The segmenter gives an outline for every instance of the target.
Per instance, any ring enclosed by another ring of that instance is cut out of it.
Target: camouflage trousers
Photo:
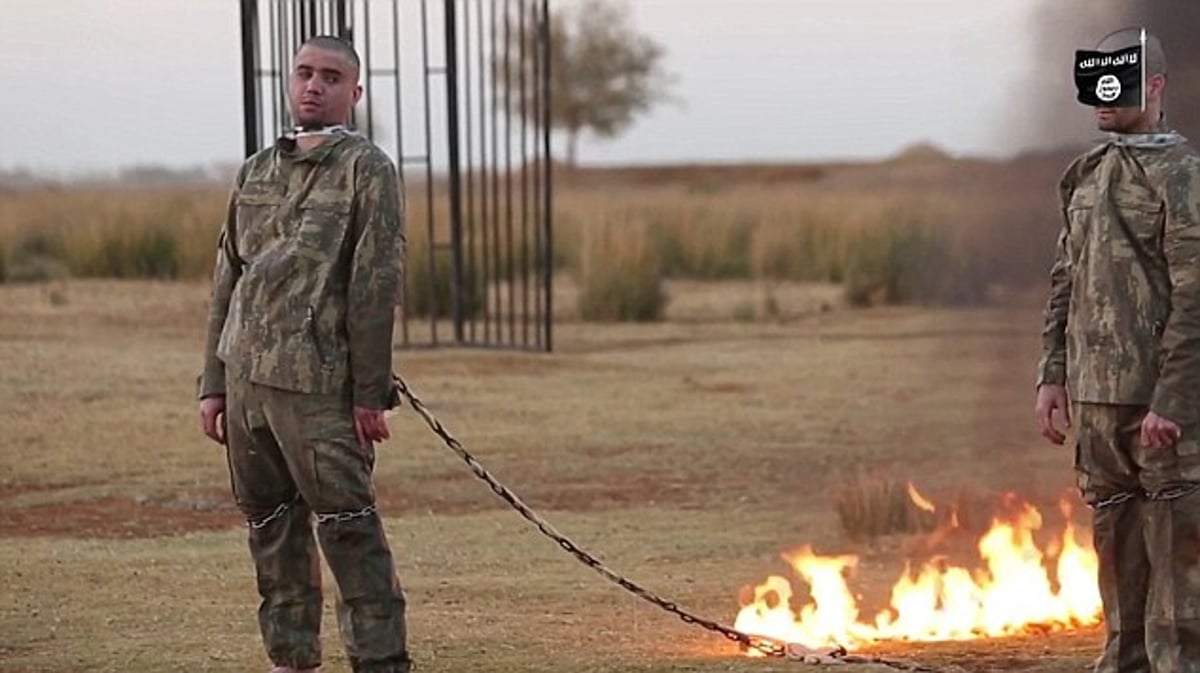
[[[1200,428],[1185,428],[1181,440],[1172,448],[1148,449],[1139,442],[1140,424],[1146,412],[1145,407],[1075,403],[1073,420],[1078,434],[1075,457],[1075,470],[1081,494],[1093,511],[1093,539],[1099,562],[1099,587],[1103,604],[1106,632],[1104,650],[1096,666],[1095,673],[1200,673]]]
[[[257,619],[268,656],[275,664],[304,668],[320,665],[322,657],[319,638],[322,612],[322,594],[318,544],[335,579],[338,590],[336,612],[341,638],[355,673],[407,673],[410,665],[406,645],[405,597],[396,574],[394,562],[379,516],[375,512],[373,449],[358,448],[349,396],[304,395],[231,379],[227,384],[227,451],[233,494],[249,525],[249,544],[261,600]]]

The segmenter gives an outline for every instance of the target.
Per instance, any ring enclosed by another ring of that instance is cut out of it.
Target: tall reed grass
[[[643,322],[660,320],[668,302],[663,286],[662,262],[659,251],[644,224],[623,222],[615,224],[604,223],[587,227],[583,232],[579,264],[580,290],[578,305],[580,318],[588,321],[611,322]]]
[[[966,171],[951,163],[932,176],[893,166],[823,179],[829,183],[787,182],[689,185],[687,181],[590,185],[562,184],[556,192],[553,259],[557,271],[571,273],[580,286],[580,316],[595,320],[656,319],[668,299],[661,290],[663,279],[750,279],[842,283],[849,302],[860,305],[884,303],[970,304],[984,300],[992,288],[1040,282],[1047,267],[1056,227],[1048,173],[1001,167]],[[204,279],[209,275],[227,196],[223,189],[55,190],[0,193],[0,278],[17,281],[67,273],[82,277]],[[412,312],[445,314],[451,305],[450,263],[443,250],[436,251],[436,272],[429,265],[429,244],[449,241],[447,209],[440,189],[432,212],[423,189],[410,189],[407,203],[407,298]],[[514,256],[479,254],[483,230],[472,223],[481,216],[468,211],[474,244],[464,260],[464,275],[474,282],[464,298],[468,314],[478,311],[492,286],[519,279],[521,254],[532,260],[535,239],[513,241]]]

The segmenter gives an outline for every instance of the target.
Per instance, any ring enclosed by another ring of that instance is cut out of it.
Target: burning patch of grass
[[[870,539],[889,534],[905,534],[931,532],[936,528],[938,516],[910,495],[910,483],[886,478],[857,477],[836,490],[834,497],[835,508],[844,531],[853,539]]]
[[[993,497],[978,493],[964,486],[957,489],[945,499],[936,498],[911,481],[860,473],[845,481],[834,491],[833,502],[843,531],[853,540],[869,540],[888,535],[923,534],[932,533],[934,540],[953,534],[981,534],[993,523],[996,512],[1005,509]]]

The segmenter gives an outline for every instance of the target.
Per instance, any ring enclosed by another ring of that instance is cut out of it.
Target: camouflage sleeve
[[[1167,263],[1171,286],[1171,311],[1164,327],[1161,343],[1163,357],[1158,380],[1150,408],[1159,415],[1183,425],[1189,425],[1199,420],[1200,404],[1197,394],[1200,389],[1200,164],[1191,161],[1186,169],[1176,171],[1168,178],[1165,191],[1166,214],[1163,235],[1163,250]]]
[[[202,398],[225,393],[225,365],[217,356],[217,348],[226,319],[233,290],[240,275],[240,265],[236,245],[236,211],[237,187],[230,193],[225,221],[220,231],[212,278],[211,299],[207,324],[203,372],[200,377],[198,396]],[[236,183],[240,186],[243,176],[240,172]]]
[[[1039,363],[1037,385],[1049,384],[1064,385],[1066,380],[1066,329],[1072,285],[1069,260],[1066,251],[1066,239],[1069,231],[1064,224],[1059,234],[1055,259],[1050,274],[1050,293],[1044,309],[1042,337],[1042,355]]]
[[[1060,195],[1062,224],[1057,240],[1055,259],[1050,272],[1050,289],[1043,316],[1042,353],[1038,368],[1037,387],[1045,384],[1066,385],[1066,331],[1072,287],[1072,278],[1067,246],[1069,229],[1066,211],[1072,189],[1068,179],[1064,178],[1060,185]]]
[[[390,405],[392,381],[392,353],[395,310],[401,285],[406,240],[402,211],[401,192],[396,168],[383,154],[366,156],[358,165],[357,190],[352,231],[356,234],[347,299],[347,330],[349,341],[353,402],[356,407],[383,409]]]

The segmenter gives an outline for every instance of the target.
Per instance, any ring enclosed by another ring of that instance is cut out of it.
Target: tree
[[[579,135],[586,130],[601,138],[612,138],[627,130],[639,115],[670,98],[671,77],[662,68],[663,48],[651,38],[634,30],[626,5],[607,0],[582,0],[572,12],[553,10],[550,18],[551,126],[564,132],[567,138],[567,164],[572,167],[576,166]],[[521,79],[515,75],[507,78],[510,108],[517,109],[522,95],[518,83]],[[509,72],[520,68],[516,52],[520,45],[509,45]],[[531,35],[526,49],[537,48],[537,38]],[[518,113],[533,114],[534,106],[527,104]],[[525,65],[527,77],[532,75],[532,58]]]

